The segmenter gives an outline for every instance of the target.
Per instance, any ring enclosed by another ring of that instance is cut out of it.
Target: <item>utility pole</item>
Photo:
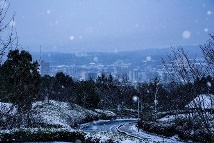
[[[155,93],[154,106],[155,118],[155,122],[157,118],[157,106],[158,102],[157,97],[158,87],[159,79],[156,77],[154,81],[155,89]]]
[[[137,125],[139,126],[140,116],[140,110],[139,97],[138,96],[134,96],[133,99],[134,102],[137,102],[138,110],[138,118],[137,116],[138,120]],[[138,128],[138,133],[139,131],[139,127]]]
[[[140,109],[139,100],[139,96],[138,99],[138,133],[139,131],[139,122],[140,120],[139,118],[140,114],[139,116]]]

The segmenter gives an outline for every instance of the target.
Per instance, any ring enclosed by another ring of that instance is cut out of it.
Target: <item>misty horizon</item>
[[[35,1],[25,0],[14,1],[8,0],[5,6],[9,6],[7,17],[9,20],[15,12],[15,20],[10,23],[11,26],[14,26],[18,34],[19,40],[19,44],[23,49],[35,52],[39,52],[41,47],[42,52],[60,52],[64,53],[89,52],[108,52],[113,53],[125,51],[133,51],[151,48],[164,48],[188,45],[197,45],[204,44],[209,38],[209,34],[214,32],[214,28],[211,23],[214,23],[214,2],[211,0],[206,1],[200,0],[196,1],[192,0],[188,1],[164,1],[158,0],[148,1],[144,0],[140,1],[132,1],[128,0],[124,1],[114,1],[110,0],[96,1],[73,1],[65,0],[63,3],[58,0]]]

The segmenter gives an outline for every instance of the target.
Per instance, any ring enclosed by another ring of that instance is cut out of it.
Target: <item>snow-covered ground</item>
[[[164,117],[157,120],[158,121],[165,121],[170,122],[174,120],[176,118],[183,118],[188,117],[188,114],[180,114],[176,115],[167,115]]]
[[[0,130],[0,134],[6,133],[10,134],[14,133],[18,131],[23,131],[31,133],[42,132],[53,132],[62,131],[73,132],[78,130],[76,130],[71,128],[67,129],[69,128],[14,128],[12,129]]]
[[[33,118],[39,122],[40,122],[52,125],[59,125],[63,127],[69,127],[82,122],[85,119],[89,117],[94,118],[99,116],[99,114],[95,112],[81,107],[75,104],[71,104],[64,102],[62,102],[51,100],[50,99],[49,103],[41,102],[41,101],[33,103]]]
[[[179,141],[177,136],[170,137],[168,138],[163,136],[159,136],[155,134],[148,133],[140,129],[138,131],[138,127],[137,129],[136,124],[124,124],[124,125],[118,128],[118,130],[127,134],[128,135],[135,136],[133,137],[142,138],[140,139],[146,142],[151,142],[156,143],[160,142],[169,143],[184,143],[181,141]]]
[[[106,110],[96,109],[94,110],[99,113],[104,114],[108,117],[112,117],[115,116],[116,118],[116,114],[114,112]]]
[[[88,120],[98,119],[102,117],[104,115],[109,118],[112,117],[116,116],[116,114],[110,111],[96,109],[95,111],[89,110],[75,104],[70,103],[51,100],[48,101],[50,102],[44,101],[38,101],[33,103],[32,105],[31,114],[31,118],[35,124],[37,123],[56,126],[65,128],[69,128],[80,123],[85,122]],[[17,113],[17,109],[10,103],[4,103],[0,102],[0,113],[2,114],[6,114],[11,116],[15,116]]]
[[[17,112],[17,108],[15,106],[14,107],[12,103],[8,103],[0,102],[0,111],[2,114],[6,114],[15,115]]]
[[[94,133],[87,133],[86,138],[86,139],[90,139],[91,141],[95,141],[99,140],[99,143],[104,143],[109,141],[112,140],[115,142],[120,143],[139,143],[139,139],[133,138],[135,137],[130,137],[123,134],[118,134],[110,132],[98,132]],[[149,143],[148,141],[147,143]]]

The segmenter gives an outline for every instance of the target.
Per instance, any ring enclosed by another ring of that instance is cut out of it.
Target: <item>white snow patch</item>
[[[15,20],[11,20],[9,24],[11,27],[15,27],[16,25],[16,24]]]
[[[95,109],[95,111],[99,113],[104,114],[107,116],[112,117],[112,116],[116,116],[116,114],[114,112],[107,110]]]
[[[99,116],[97,115],[99,114],[90,110],[85,109],[75,104],[71,104],[64,102],[62,102],[51,100],[50,99],[49,103],[39,101],[34,103],[33,104],[33,108],[35,111],[33,115],[36,120],[38,120],[38,122],[40,122],[52,125],[59,125],[63,127],[70,128],[70,125],[74,125],[79,123],[83,120],[90,116],[91,117]]]
[[[0,134],[2,134],[6,133],[11,134],[15,132],[22,131],[30,132],[30,133],[45,132],[55,132],[62,131],[73,132],[77,131],[77,130],[70,128],[71,129],[65,128],[15,128],[8,130],[9,129],[5,130],[0,130]]]
[[[128,125],[128,127],[127,131],[126,131],[123,129],[126,133],[127,132],[128,135],[131,135],[139,137],[145,140],[145,142],[151,142],[155,143],[153,142],[157,143],[159,142],[170,143],[174,142],[178,143],[182,143],[180,140],[179,142],[177,138],[173,136],[174,137],[167,137],[159,136],[155,134],[151,134],[147,133],[144,131],[140,129],[138,132],[138,127],[137,129],[136,124],[129,125],[130,124],[125,124],[125,126]]]
[[[162,121],[169,122],[175,119],[176,118],[186,118],[190,115],[186,114],[180,114],[176,115],[168,115],[162,118],[158,119],[158,121]]]
[[[17,112],[17,108],[15,106],[14,107],[12,103],[6,103],[0,102],[0,113],[3,114],[15,115]]]
[[[203,94],[199,95],[187,105],[184,107],[191,109],[197,108],[204,109],[214,109],[214,95],[212,94]]]

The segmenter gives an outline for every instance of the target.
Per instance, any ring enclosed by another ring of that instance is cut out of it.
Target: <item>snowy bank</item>
[[[193,114],[181,114],[174,116],[176,115],[167,115],[167,116],[157,120],[158,121],[140,121],[139,126],[139,127],[145,131],[156,134],[161,135],[168,137],[172,137],[172,136],[176,135],[181,139],[185,141],[189,141],[190,140],[196,142],[214,142],[213,137],[214,139],[214,129],[213,118],[210,118],[208,124],[209,122],[209,132],[207,129],[201,121],[201,120],[197,114],[195,113],[191,113]]]
[[[66,128],[70,128],[75,126],[78,124],[82,123],[89,122],[100,119],[109,119],[117,117],[115,116],[117,115],[110,111],[101,110],[97,109],[93,111],[84,108],[75,104],[70,103],[51,100],[48,101],[50,102],[42,101],[33,102],[32,107],[29,117],[30,115],[31,125],[29,126],[36,127],[53,127],[62,128],[60,127]],[[3,116],[0,120],[6,124],[7,118],[9,116],[11,117],[9,118],[16,118],[16,115],[18,115],[17,110],[13,104],[9,103],[1,103],[0,101],[0,114],[3,115],[8,115],[8,116]],[[11,123],[14,120],[12,119],[11,119]]]
[[[49,128],[18,128],[20,129],[2,130],[0,132],[0,138],[1,142],[23,142],[37,142],[58,141],[75,142],[79,141],[84,142],[85,138],[85,134],[81,132],[64,128],[57,129]]]

